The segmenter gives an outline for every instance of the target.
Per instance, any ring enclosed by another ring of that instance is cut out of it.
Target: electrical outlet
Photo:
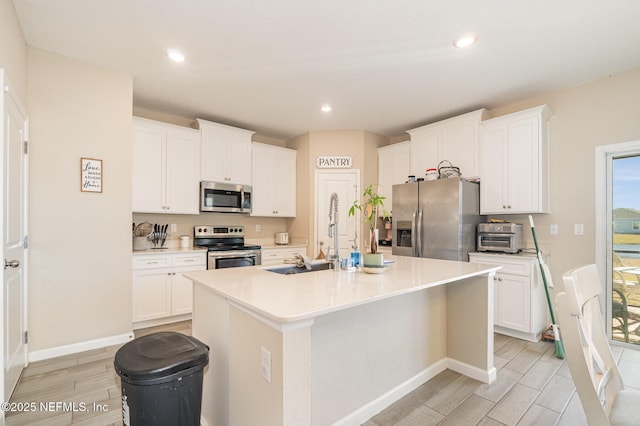
[[[171,232],[177,232],[177,224],[171,224],[170,227]]]
[[[550,227],[550,234],[553,235],[558,235],[559,231],[558,225],[556,224],[551,224]]]
[[[263,378],[268,382],[266,383],[271,383],[271,354],[268,350],[261,346],[261,374]]]
[[[580,236],[584,234],[584,228],[583,224],[574,224],[574,235]]]
[[[256,224],[255,229],[256,232],[261,232],[261,226],[260,224]]]

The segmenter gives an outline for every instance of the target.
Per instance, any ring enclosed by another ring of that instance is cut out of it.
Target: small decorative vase
[[[365,253],[363,257],[363,263],[365,267],[382,267],[384,266],[384,262],[383,253],[377,253],[373,254],[369,253]]]

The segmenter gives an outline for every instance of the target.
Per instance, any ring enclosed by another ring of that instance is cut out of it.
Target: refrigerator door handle
[[[423,256],[422,243],[422,235],[423,213],[423,209],[420,209],[417,222],[417,230],[418,236],[417,234],[418,250],[418,257],[422,257]]]
[[[412,255],[414,257],[418,257],[418,253],[416,245],[416,223],[417,209],[415,209],[412,215],[411,243]]]

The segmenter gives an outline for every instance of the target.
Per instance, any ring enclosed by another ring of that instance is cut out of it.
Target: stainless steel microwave
[[[207,181],[200,182],[200,212],[207,212],[232,213],[249,214],[251,211],[251,194],[252,188],[248,185],[233,184]]]

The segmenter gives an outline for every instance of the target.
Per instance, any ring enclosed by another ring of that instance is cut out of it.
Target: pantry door
[[[26,262],[27,258],[26,239],[27,162],[27,117],[7,80],[4,71],[0,69],[0,76],[2,91],[0,107],[2,108],[2,122],[1,126],[3,169],[0,188],[2,199],[2,244],[4,263],[4,270],[2,282],[2,313],[0,317],[2,334],[3,392],[2,401],[8,401],[24,367],[27,363],[26,336]]]
[[[359,221],[359,215],[352,217],[348,217],[348,209],[358,197],[360,173],[359,169],[349,169],[347,170],[316,170],[315,228],[314,245],[310,253],[315,258],[319,255],[320,242],[323,242],[322,247],[324,254],[328,254],[328,248],[331,247],[331,254],[334,254],[334,239],[328,236],[329,214],[329,204],[332,193],[336,193],[338,197],[338,220],[339,248],[341,256],[347,256],[355,239]]]

